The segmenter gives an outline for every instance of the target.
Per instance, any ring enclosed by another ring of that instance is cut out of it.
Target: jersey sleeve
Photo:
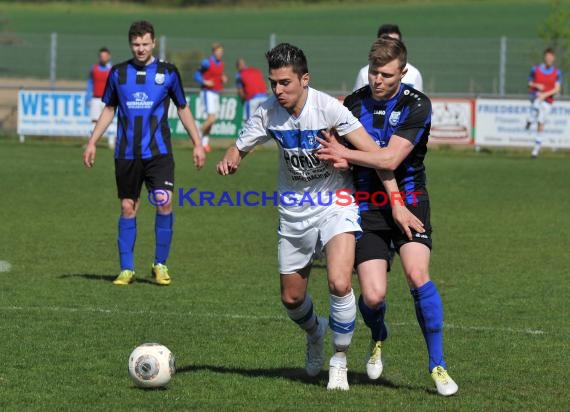
[[[251,151],[255,146],[267,142],[270,138],[266,126],[265,127],[267,112],[260,106],[244,125],[242,130],[241,130],[236,142],[236,146],[240,151],[247,152]]]
[[[535,78],[536,70],[536,66],[532,66],[531,69],[528,79],[529,82],[533,82]]]
[[[400,114],[400,118],[403,118],[402,122],[398,125],[393,134],[401,137],[409,141],[414,145],[418,144],[426,129],[431,123],[431,101],[425,96],[420,96],[420,97],[410,99],[411,103],[404,107]]]
[[[111,70],[107,80],[104,92],[101,100],[108,106],[117,107],[119,102],[118,99],[117,86],[116,88],[118,72],[116,67],[113,67]]]
[[[170,69],[172,77],[173,77],[169,88],[169,96],[176,106],[178,108],[183,108],[187,105],[187,101],[185,95],[182,83],[181,77],[178,70],[174,65]]]
[[[556,83],[560,85],[561,83],[562,85],[562,71],[559,69],[557,69],[557,72]]]
[[[361,127],[362,126],[358,119],[351,113],[351,111],[337,100],[333,98],[327,108],[327,115],[329,115],[329,128],[335,128],[339,135],[343,136]]]

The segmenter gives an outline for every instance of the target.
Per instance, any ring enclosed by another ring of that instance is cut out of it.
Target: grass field
[[[276,265],[276,209],[269,207],[176,207],[174,244],[169,264],[175,279],[170,287],[157,287],[148,282],[148,271],[153,255],[153,208],[144,200],[139,214],[136,253],[137,282],[127,287],[116,287],[110,282],[117,273],[116,230],[118,211],[110,151],[101,147],[95,170],[82,169],[80,143],[31,141],[24,144],[0,139],[0,169],[3,206],[0,210],[0,260],[12,263],[11,271],[0,272],[0,297],[2,369],[0,373],[0,411],[39,410],[298,410],[491,410],[567,410],[570,400],[566,384],[570,366],[568,306],[569,282],[568,155],[547,153],[535,162],[515,153],[478,153],[435,150],[427,156],[434,231],[433,275],[445,303],[445,347],[450,372],[460,386],[460,395],[446,399],[436,396],[427,370],[424,343],[415,320],[413,305],[398,264],[391,276],[388,318],[392,335],[385,346],[386,365],[383,377],[378,383],[367,382],[363,362],[369,333],[359,321],[349,356],[349,381],[352,389],[347,393],[327,393],[325,370],[317,379],[307,379],[303,373],[304,337],[281,309]],[[177,187],[215,191],[275,190],[276,152],[262,149],[248,157],[237,175],[224,179],[213,172],[220,150],[211,154],[206,169],[198,173],[191,168],[191,150],[177,147]],[[127,356],[137,344],[159,340],[176,354],[178,371],[167,390],[145,391],[134,388],[127,375]],[[324,268],[315,267],[310,288],[318,311],[326,314],[328,304]]]
[[[157,34],[167,36],[168,53],[208,53],[210,44],[218,39],[225,45],[228,72],[233,73],[233,61],[243,55],[251,65],[265,67],[264,54],[269,45],[269,35],[275,32],[278,42],[286,41],[300,46],[307,52],[314,85],[319,88],[344,91],[351,90],[358,70],[365,64],[370,45],[380,24],[390,22],[399,23],[410,52],[410,61],[422,71],[425,89],[431,93],[498,93],[500,36],[508,36],[506,93],[525,93],[529,67],[540,59],[543,45],[538,38],[538,28],[550,11],[548,0],[449,1],[443,0],[415,1],[396,3],[384,1],[352,4],[334,2],[310,6],[299,4],[284,7],[238,8],[172,9],[114,4],[63,4],[37,5],[5,4],[0,13],[5,31],[0,33],[0,53],[8,57],[0,65],[0,76],[25,76],[49,78],[50,33],[58,32],[58,58],[57,67],[59,79],[84,79],[99,47],[106,45],[112,48],[115,62],[130,58],[126,36],[129,24],[136,19],[146,18],[155,23]],[[182,74],[186,85],[191,86],[191,69]]]

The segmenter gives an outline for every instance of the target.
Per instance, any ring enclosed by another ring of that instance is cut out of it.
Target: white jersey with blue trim
[[[296,219],[314,215],[323,211],[331,196],[333,204],[336,199],[336,190],[344,188],[354,190],[350,171],[340,171],[334,168],[330,162],[320,161],[315,153],[322,145],[315,139],[321,131],[334,128],[341,137],[363,126],[357,118],[335,98],[312,88],[308,88],[307,100],[300,115],[296,117],[283,108],[273,96],[263,103],[246,123],[235,144],[240,151],[249,152],[257,145],[274,139],[279,147],[279,167],[278,192],[286,199],[286,203],[295,205],[287,206],[279,201],[279,211],[282,215]]]

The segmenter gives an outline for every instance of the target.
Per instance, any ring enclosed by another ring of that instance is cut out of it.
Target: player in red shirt
[[[224,72],[224,63],[222,59],[224,51],[223,46],[219,43],[212,44],[212,55],[202,61],[199,69],[195,72],[194,77],[195,81],[201,86],[200,100],[203,112],[207,114],[207,119],[202,125],[201,129],[202,137],[202,143],[207,153],[211,150],[209,144],[209,134],[218,115],[220,104],[220,93],[223,89],[224,85],[227,81],[227,77]]]
[[[527,121],[526,128],[529,131],[536,122],[537,126],[536,132],[532,131],[533,135],[535,141],[531,156],[535,159],[538,155],[541,147],[544,129],[548,114],[550,113],[555,95],[560,91],[562,72],[554,66],[555,56],[555,51],[551,48],[547,48],[544,52],[543,63],[532,67],[528,82],[531,105],[530,113]]]
[[[243,58],[239,58],[236,63],[237,72],[235,80],[236,80],[236,87],[239,95],[242,100],[244,108],[243,113],[243,120],[246,121],[255,111],[259,105],[267,99],[267,89],[265,79],[263,73],[257,68],[248,66]]]
[[[92,65],[87,82],[86,99],[89,105],[91,119],[94,125],[96,123],[105,105],[101,99],[103,95],[108,77],[112,66],[111,58],[111,54],[108,48],[104,47],[99,49],[98,56],[98,62]],[[114,149],[115,145],[115,133],[108,133],[108,142],[109,148]],[[114,131],[114,128],[109,129]]]

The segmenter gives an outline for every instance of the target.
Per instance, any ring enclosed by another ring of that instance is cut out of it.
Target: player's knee
[[[385,299],[385,291],[375,290],[373,291],[363,291],[361,292],[364,303],[367,307],[372,308],[377,308]]]
[[[130,199],[123,199],[121,202],[121,213],[123,217],[128,218],[134,218],[136,215],[136,204],[134,200]]]
[[[164,205],[158,206],[157,205],[157,210],[159,214],[161,214],[166,215],[171,213],[173,209],[171,200],[169,199],[168,203]]]
[[[339,297],[345,296],[349,293],[352,287],[351,284],[351,280],[349,276],[348,279],[340,278],[329,280],[329,289],[330,293],[336,296],[341,296]]]
[[[281,300],[283,305],[288,309],[294,309],[300,306],[303,302],[305,297],[305,293],[299,293],[295,291],[282,291],[281,296]]]
[[[413,267],[406,270],[406,275],[409,285],[414,288],[417,288],[422,286],[430,280],[429,271],[423,268],[417,267]]]

